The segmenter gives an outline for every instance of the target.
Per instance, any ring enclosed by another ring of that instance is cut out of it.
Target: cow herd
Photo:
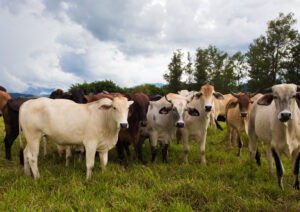
[[[28,143],[23,151],[22,139],[20,135],[20,161],[24,166],[25,175],[33,174],[34,178],[39,178],[38,159],[40,140],[44,139],[44,156],[47,156],[47,143],[49,139],[56,144],[59,154],[66,153],[66,166],[68,166],[71,156],[71,147],[75,147],[78,152],[85,153],[86,163],[86,177],[91,178],[96,153],[98,153],[102,170],[106,167],[108,160],[108,151],[116,147],[121,164],[127,164],[125,154],[130,155],[129,145],[133,144],[138,160],[145,163],[142,152],[143,144],[148,137],[151,145],[152,162],[154,161],[158,152],[158,142],[162,148],[162,162],[168,162],[168,149],[172,141],[176,137],[178,143],[182,141],[184,145],[184,161],[188,164],[189,142],[193,140],[199,143],[201,163],[206,164],[205,153],[207,130],[210,124],[216,134],[215,126],[222,129],[218,122],[223,117],[227,125],[227,138],[230,147],[238,141],[238,156],[240,155],[243,144],[241,133],[245,132],[249,137],[249,144],[250,158],[255,160],[260,166],[260,155],[257,139],[268,146],[266,154],[269,166],[269,171],[273,176],[273,158],[275,162],[279,187],[283,188],[282,180],[284,169],[280,157],[282,153],[292,158],[292,168],[294,176],[293,187],[299,190],[300,134],[300,112],[296,100],[300,100],[300,92],[296,92],[300,87],[294,84],[280,84],[264,90],[266,94],[254,93],[233,93],[224,95],[214,90],[214,86],[207,84],[201,87],[199,91],[191,91],[183,90],[176,93],[169,93],[164,96],[157,95],[151,96],[141,93],[128,95],[103,91],[98,94],[85,95],[81,89],[75,89],[71,92],[65,92],[60,89],[55,90],[48,98],[44,97],[35,99],[21,98],[11,99],[5,88],[0,85],[0,114],[4,117],[6,135],[4,140],[7,160],[11,160],[11,148],[14,141],[22,131]]]

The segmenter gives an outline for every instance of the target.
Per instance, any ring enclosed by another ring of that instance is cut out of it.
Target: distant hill
[[[162,83],[151,83],[151,84],[156,86],[157,87],[161,88],[165,85]]]
[[[26,98],[33,97],[37,97],[31,94],[16,93],[8,93],[10,94],[12,98],[23,97],[28,97]]]

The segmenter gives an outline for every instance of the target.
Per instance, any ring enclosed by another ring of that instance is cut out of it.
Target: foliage
[[[133,94],[138,92],[142,92],[151,96],[152,95],[161,94],[159,95],[163,95],[167,92],[166,91],[164,88],[160,88],[154,85],[150,84],[145,84],[130,88],[124,88],[124,93],[129,94]]]
[[[179,48],[176,52],[173,52],[173,56],[168,66],[169,72],[163,75],[164,78],[167,82],[168,83],[167,87],[169,92],[173,92],[175,93],[181,89],[181,79],[183,72],[183,62],[182,60],[183,54]]]
[[[103,91],[104,90],[110,92],[118,92],[122,93],[123,91],[123,89],[118,86],[113,82],[109,80],[104,80],[106,81],[95,81],[91,83],[83,82],[85,83],[79,84],[80,83],[74,84],[72,85],[69,90],[70,91],[75,88],[81,88],[84,92],[86,94],[93,92],[91,93],[98,93]]]

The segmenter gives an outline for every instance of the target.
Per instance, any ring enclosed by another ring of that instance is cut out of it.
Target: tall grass
[[[72,158],[70,166],[66,168],[64,158],[59,158],[55,146],[50,142],[48,149],[48,157],[43,159],[41,142],[39,161],[40,179],[36,180],[23,174],[23,167],[19,165],[18,159],[19,141],[15,142],[12,149],[12,161],[5,160],[4,143],[0,142],[0,211],[15,210],[78,211],[100,211],[104,210],[123,211],[189,211],[193,210],[214,211],[300,211],[300,192],[293,189],[292,185],[293,179],[290,159],[282,157],[286,172],[284,176],[284,182],[285,190],[280,190],[275,176],[269,176],[265,154],[262,154],[262,166],[260,167],[250,161],[247,147],[248,141],[244,135],[245,144],[241,157],[237,157],[237,147],[229,149],[225,140],[226,130],[218,132],[214,136],[209,128],[206,150],[207,165],[203,167],[200,163],[199,144],[190,142],[189,166],[183,163],[183,144],[177,144],[173,142],[169,149],[168,164],[162,164],[162,157],[160,153],[154,163],[149,162],[145,165],[139,164],[132,149],[132,154],[128,167],[120,167],[115,148],[109,152],[109,160],[107,168],[103,174],[100,168],[99,158],[96,158],[95,166],[91,180],[85,180],[85,174],[86,170],[84,161],[80,163],[75,154]],[[143,149],[146,161],[150,161],[150,145],[147,141]],[[4,130],[3,119],[0,118],[0,139],[3,141],[5,135]]]

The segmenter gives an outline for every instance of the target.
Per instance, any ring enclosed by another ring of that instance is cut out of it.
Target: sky
[[[279,12],[287,13],[294,12],[296,20],[300,21],[300,0],[285,1],[281,0],[185,0],[67,0],[0,0],[0,85],[6,87],[9,92],[35,92],[35,94],[45,94],[55,88],[60,88],[67,90],[72,84],[102,80],[111,80],[122,87],[130,87],[145,83],[164,83],[163,74],[167,72],[168,66],[173,53],[177,49],[181,49],[186,54],[189,50],[193,56],[197,47],[204,48],[211,44],[222,50],[232,54],[238,51],[245,52],[254,39],[265,33],[268,21],[278,17]],[[296,29],[300,30],[300,23],[296,22]]]

